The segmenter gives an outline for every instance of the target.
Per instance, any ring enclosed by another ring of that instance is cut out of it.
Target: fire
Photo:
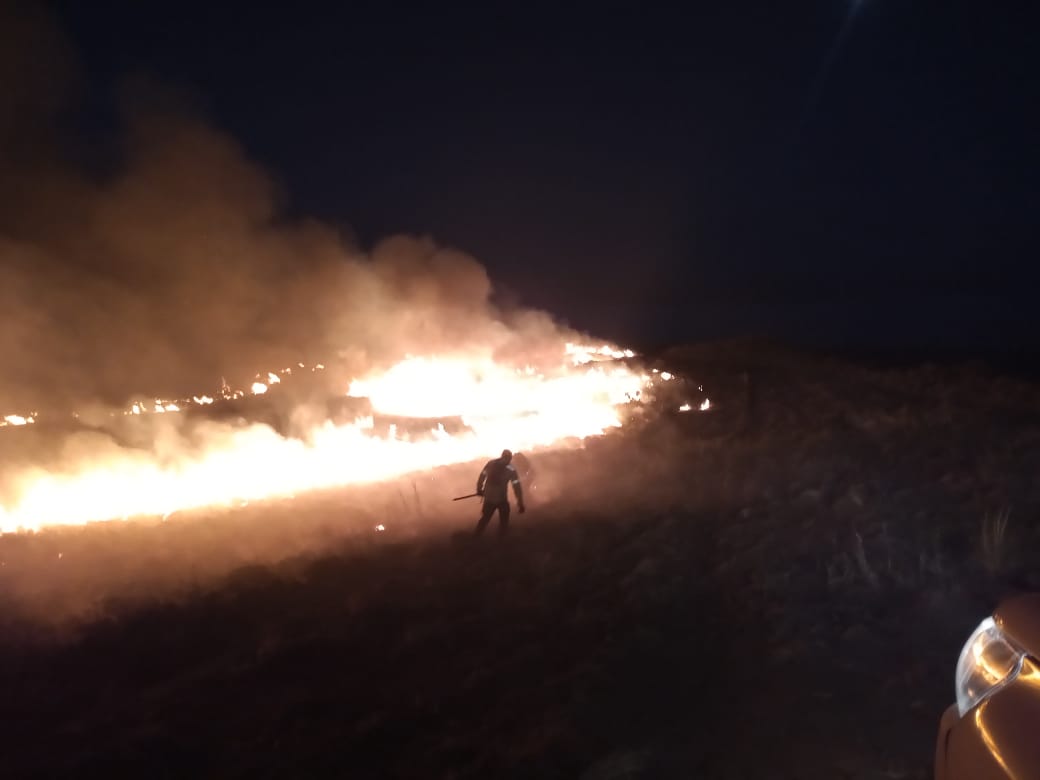
[[[9,425],[16,426],[22,426],[35,423],[35,416],[31,414],[27,416],[12,414],[4,417],[2,421],[0,421],[0,427],[5,427]]]
[[[370,398],[375,410],[388,414],[431,418],[460,416],[469,421],[491,420],[512,415],[538,415],[551,417],[560,413],[587,419],[589,431],[601,432],[617,422],[613,406],[630,401],[642,386],[642,379],[624,367],[609,371],[595,367],[576,372],[563,370],[548,374],[534,370],[512,369],[497,364],[489,358],[478,360],[458,358],[441,359],[409,358],[395,365],[383,375],[352,383],[347,395]]]
[[[299,438],[286,438],[264,424],[242,428],[214,428],[202,450],[159,456],[129,450],[117,450],[68,470],[15,475],[13,497],[0,507],[0,532],[139,516],[164,516],[182,510],[299,494],[308,490],[379,481],[452,463],[466,463],[502,449],[528,450],[551,446],[562,441],[597,436],[620,426],[620,406],[639,399],[650,378],[615,361],[614,355],[630,356],[631,352],[608,347],[589,349],[568,345],[561,356],[543,366],[514,366],[496,362],[490,355],[409,357],[384,371],[357,378],[347,387],[347,395],[368,397],[375,414],[431,419],[428,435],[411,438],[392,426],[387,434],[377,435],[371,415],[340,425],[326,420]],[[127,414],[180,411],[178,402],[155,400],[153,405],[135,402]],[[465,430],[449,434],[435,418],[462,418]],[[182,403],[211,404],[212,397],[199,395]],[[271,386],[258,381],[251,386],[254,394],[266,393]],[[222,392],[225,398],[242,397],[224,382]],[[317,363],[310,371],[325,369]]]
[[[605,344],[599,347],[579,345],[568,342],[565,346],[565,353],[570,357],[573,365],[583,365],[592,361],[613,360],[619,360],[625,358],[633,358],[636,354],[631,350],[623,350]]]

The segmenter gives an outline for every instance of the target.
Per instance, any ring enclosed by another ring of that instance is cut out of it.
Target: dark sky
[[[121,77],[144,73],[180,87],[278,179],[290,213],[314,215],[354,230],[364,243],[398,231],[428,233],[479,257],[504,295],[548,309],[576,326],[619,339],[669,341],[757,334],[821,343],[894,347],[1039,347],[1040,306],[1034,305],[1040,142],[1033,24],[1004,3],[891,1],[749,2],[688,3],[683,11],[655,12],[645,4],[596,4],[581,12],[527,3],[508,13],[490,3],[477,10],[427,3],[420,12],[386,3],[290,3],[271,9],[228,3],[53,2],[87,73],[86,103],[75,130],[103,140],[114,121],[113,94]]]

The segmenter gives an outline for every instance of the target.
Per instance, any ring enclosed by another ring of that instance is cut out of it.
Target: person
[[[482,511],[475,533],[480,536],[497,510],[499,515],[499,531],[504,533],[507,529],[510,515],[510,504],[508,498],[508,487],[511,482],[517,500],[518,510],[522,515],[525,511],[522,487],[518,473],[512,463],[512,452],[506,448],[499,458],[489,461],[480,473],[477,480],[476,493],[483,498]]]
[[[525,499],[525,505],[531,503],[533,499],[537,505],[539,487],[536,473],[530,460],[523,452],[515,452],[512,458],[511,465],[516,469],[523,487]]]

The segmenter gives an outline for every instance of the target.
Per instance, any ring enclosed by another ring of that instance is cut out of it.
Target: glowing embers
[[[153,401],[134,401],[123,411],[123,415],[161,414],[181,411],[192,405],[207,406],[214,403],[215,398],[207,394],[202,394],[175,400],[154,399]],[[265,394],[274,386],[282,383],[282,376],[292,376],[292,367],[287,367],[276,373],[274,372],[259,373],[255,375],[255,380],[250,387],[249,394],[256,396]],[[246,396],[248,391],[232,388],[223,378],[219,395],[224,400],[237,400]],[[319,363],[310,368],[311,373],[324,370],[325,366]],[[299,368],[308,368],[304,363],[298,363]],[[5,423],[0,423],[1,428]]]
[[[703,412],[711,410],[711,404],[710,399],[705,398],[705,400],[699,405],[698,409]],[[687,402],[681,405],[678,410],[680,412],[689,412],[693,410],[693,405]]]
[[[565,352],[570,358],[574,365],[582,365],[595,361],[618,360],[625,358],[632,358],[636,355],[632,350],[622,349],[608,345],[603,345],[599,347],[566,343]]]

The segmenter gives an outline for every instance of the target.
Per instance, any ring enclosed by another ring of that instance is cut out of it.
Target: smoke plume
[[[117,406],[133,395],[175,397],[219,386],[220,376],[240,383],[260,370],[337,357],[352,370],[399,358],[404,352],[470,348],[475,342],[495,350],[535,350],[543,337],[560,335],[547,316],[534,312],[499,313],[490,303],[491,284],[484,268],[468,255],[418,237],[392,237],[365,251],[329,226],[313,220],[287,220],[281,212],[279,188],[233,139],[216,129],[161,87],[139,79],[119,92],[120,130],[110,165],[76,165],[77,149],[62,140],[62,126],[75,112],[80,81],[74,52],[52,19],[34,5],[6,5],[0,15],[0,181],[0,357],[0,409],[65,409],[88,398]]]

